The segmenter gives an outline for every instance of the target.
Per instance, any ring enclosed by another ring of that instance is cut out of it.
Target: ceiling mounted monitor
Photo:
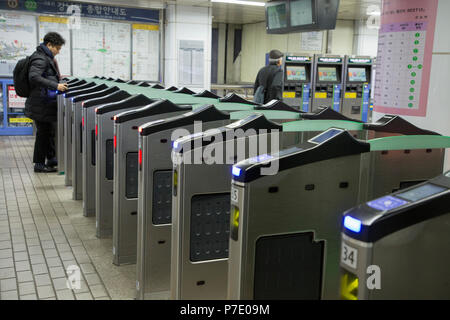
[[[268,34],[281,34],[299,32],[304,32],[326,30],[334,29],[336,25],[337,15],[339,4],[339,0],[287,0],[283,1],[274,1],[266,3],[265,12],[266,10],[266,29]]]

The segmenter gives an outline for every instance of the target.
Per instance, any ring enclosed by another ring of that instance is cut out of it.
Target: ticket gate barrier
[[[370,114],[369,106],[370,100],[370,95],[372,84],[371,78],[372,70],[372,58],[367,56],[345,56],[344,66],[341,108],[341,112],[348,117],[368,122]]]
[[[115,155],[114,180],[113,239],[113,258],[115,264],[130,263],[136,263],[136,253],[137,247],[135,234],[137,229],[137,190],[138,186],[137,181],[133,176],[133,171],[137,172],[138,136],[134,134],[133,129],[142,124],[151,121],[140,118],[134,119],[129,116],[138,117],[142,113],[137,110],[133,110],[122,113],[116,116],[115,125],[117,144]],[[288,119],[293,120],[300,118],[300,113],[295,109],[286,105],[279,101],[275,101],[265,106],[266,111],[278,119]],[[235,115],[251,111],[236,111],[231,114]],[[127,116],[128,121],[133,120],[132,124],[121,119],[123,116]],[[133,156],[137,158],[135,163],[133,163]],[[160,104],[159,108],[165,104],[158,102]],[[271,111],[282,109],[285,111]],[[164,114],[164,118],[171,116]],[[173,107],[173,104],[169,103],[168,105]],[[166,110],[170,110],[168,106]]]
[[[233,149],[232,156],[240,149],[239,156],[249,157],[270,152],[269,147],[274,139],[279,140],[274,145],[278,150],[299,144],[320,132],[335,126],[347,130],[359,138],[366,136],[362,123],[342,120],[306,120],[287,122],[278,127],[279,135],[250,133],[250,137],[238,139],[232,134],[228,136],[226,131],[252,128],[253,122],[257,122],[263,114],[253,114],[244,119],[223,128],[218,128],[221,133],[220,143],[208,143],[208,141],[216,141],[217,132],[204,133],[189,140],[185,137],[176,141],[177,148],[173,150],[173,157],[191,160],[187,163],[180,160],[174,164],[174,175],[178,178],[174,190],[172,206],[172,244],[171,299],[225,299],[227,294],[229,220],[231,167],[240,160],[229,158],[228,153]],[[192,158],[194,154],[204,154],[206,148],[215,150],[215,154],[227,155],[220,163],[206,163],[208,159],[202,159],[204,165],[194,164]],[[261,121],[253,126],[253,130],[270,129],[270,123]],[[204,213],[211,204],[215,208],[209,208],[216,213],[212,216]],[[258,141],[266,146],[266,150],[257,150]],[[216,200],[224,205],[221,209],[216,207]],[[264,113],[273,119],[277,119],[269,113]],[[247,147],[253,140],[252,148]],[[238,111],[230,116],[235,117]],[[192,148],[196,144],[201,147]],[[214,228],[215,232],[211,232],[210,228]]]
[[[450,146],[450,138],[436,135],[394,136],[374,139],[364,142],[353,139],[347,132],[333,128],[292,149],[282,151],[277,155],[268,156],[255,164],[247,160],[234,166],[231,194],[231,218],[228,299],[337,299],[339,290],[339,234],[342,211],[370,198],[390,193],[394,190],[426,179],[442,172],[444,149]],[[261,177],[260,167],[272,165],[275,160],[279,165],[278,175]],[[291,253],[302,252],[302,256]],[[273,216],[276,211],[278,218]]]
[[[64,161],[65,183],[66,186],[72,186],[72,125],[73,121],[72,106],[72,97],[83,94],[103,89],[107,87],[106,85],[102,85],[101,89],[96,83],[89,83],[83,89],[75,90],[68,92],[63,94],[64,118]]]
[[[193,132],[195,121],[202,121],[202,130],[221,126],[230,120],[229,114],[219,110],[213,105],[205,105],[190,112],[179,116],[148,123],[139,127],[139,150],[138,157],[139,163],[138,186],[138,220],[137,265],[137,299],[146,299],[158,295],[168,296],[170,277],[171,223],[172,164],[171,160],[172,138],[172,131],[183,128],[188,132]]]
[[[315,111],[317,107],[323,105],[331,107],[336,111],[340,112],[341,94],[343,79],[343,56],[319,55],[315,55],[314,74],[314,78],[312,97],[312,111]]]
[[[340,262],[341,272],[341,299],[349,300],[426,299],[450,299],[450,253],[449,249],[450,243],[450,171],[428,181],[364,203],[345,212],[343,218]]]
[[[97,237],[101,238],[112,234],[112,227],[108,229],[107,226],[112,226],[113,197],[113,185],[114,149],[113,132],[114,128],[113,121],[113,116],[121,112],[134,109],[148,105],[156,101],[142,94],[138,94],[117,102],[111,103],[95,108],[95,130],[96,134],[95,145],[95,178],[96,182],[95,189],[96,234]],[[105,225],[100,224],[101,221],[105,221]]]
[[[218,243],[215,234],[194,236],[195,230],[210,222],[204,214],[202,219],[198,213],[193,211],[193,205],[202,206],[203,210],[207,203],[212,203],[214,197],[230,199],[230,192],[231,164],[224,161],[220,164],[212,164],[200,166],[192,161],[188,164],[178,161],[174,166],[175,175],[178,179],[176,192],[174,192],[172,210],[172,247],[171,298],[176,299],[225,299],[227,288],[227,253],[223,252],[220,258],[215,257],[211,258],[220,248],[207,248],[210,254],[202,254],[202,249],[194,250],[207,242],[212,243],[216,242],[218,246],[223,245],[223,238]],[[324,108],[315,114],[304,114],[300,115],[316,121],[306,120],[283,123],[277,145],[282,149],[307,140],[319,132],[324,131],[334,126],[348,130],[356,137],[372,138],[398,134],[436,134],[429,131],[418,128],[398,116],[391,116],[387,115],[374,124],[364,124],[355,122],[338,120],[323,120],[327,117],[331,119],[341,119],[346,117],[328,108]],[[177,140],[179,152],[174,149],[174,157],[180,154],[190,160],[197,149],[185,152],[182,145],[188,144],[195,145],[195,140],[204,141],[211,141],[216,132],[193,137],[190,142],[184,138],[182,143]],[[250,119],[256,116],[250,116],[251,112],[236,112],[230,115],[235,119],[240,119],[239,115],[248,115]],[[224,154],[231,147],[222,143],[222,148],[217,147],[219,154]],[[224,135],[220,141],[234,143],[233,149],[237,148],[237,141],[232,134],[233,141],[228,141]],[[229,221],[221,228],[228,231]],[[202,142],[211,148],[215,143]],[[191,222],[191,218],[198,223],[194,226]],[[202,150],[198,153],[203,154],[204,147],[197,147]],[[278,118],[272,114],[269,118],[274,119]],[[295,132],[298,136],[287,136]],[[226,239],[226,250],[228,250],[228,239]],[[248,153],[248,146],[243,149]],[[193,285],[201,282],[201,286]],[[202,241],[198,242],[199,236]]]
[[[64,97],[62,92],[57,92],[57,126],[56,153],[56,157],[58,161],[58,171],[60,174],[64,172],[64,104]],[[71,84],[84,84],[87,82],[84,80],[77,80]],[[69,88],[66,92],[70,90]]]
[[[283,101],[289,105],[297,108],[305,112],[310,111],[311,85],[313,81],[312,76],[314,58],[312,55],[292,54],[287,53],[283,61],[284,78],[283,97]]]
[[[106,89],[90,93],[77,96],[72,99],[72,114],[73,116],[72,133],[72,200],[78,200],[82,199],[83,192],[82,191],[82,160],[81,162],[83,148],[82,139],[82,106],[84,102],[111,94],[111,93],[119,91],[119,87],[113,86],[115,87],[107,87]]]
[[[188,105],[177,105],[167,100],[159,100],[145,107],[131,110],[120,113],[114,116],[114,139],[115,143],[114,154],[113,199],[113,207],[112,218],[110,215],[107,220],[112,223],[106,227],[113,230],[113,263],[117,265],[123,264],[136,263],[137,241],[137,212],[138,180],[138,127],[148,122],[175,116],[185,113],[192,110],[192,106]]]
[[[120,101],[130,97],[131,95],[127,92],[123,90],[119,90],[106,96],[88,101],[85,101],[82,105],[82,145],[84,146],[82,154],[82,168],[83,216],[90,216],[95,214],[95,187],[96,183],[95,176],[95,141],[96,137],[95,132],[95,108],[111,103]]]

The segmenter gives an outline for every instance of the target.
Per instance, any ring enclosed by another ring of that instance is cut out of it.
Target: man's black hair
[[[55,32],[50,32],[46,34],[44,38],[44,45],[48,45],[46,44],[49,43],[53,46],[61,46],[65,44],[65,39],[59,34]]]

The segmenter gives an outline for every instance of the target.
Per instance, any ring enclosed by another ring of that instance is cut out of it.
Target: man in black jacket
[[[33,156],[34,168],[34,172],[56,172],[56,168],[57,162],[55,156],[55,124],[57,120],[57,108],[56,95],[57,91],[65,91],[68,85],[64,83],[59,83],[61,77],[55,57],[60,52],[61,48],[66,42],[58,33],[50,32],[44,36],[44,42],[39,45],[36,50],[30,57],[30,62],[28,78],[30,87],[30,94],[25,103],[25,114],[32,119],[33,119],[37,130]],[[47,164],[44,160],[47,159]]]
[[[260,69],[257,75],[254,85],[254,93],[256,92],[258,87],[262,85],[265,89],[264,100],[264,104],[274,99],[282,100],[283,73],[282,69],[281,69],[283,53],[278,50],[270,50],[269,57],[269,65],[266,66]]]

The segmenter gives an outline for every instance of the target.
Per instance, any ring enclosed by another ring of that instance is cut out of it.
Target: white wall
[[[330,53],[333,54],[345,55],[347,54],[349,55],[353,53],[354,29],[354,24],[353,20],[337,20],[336,27],[335,29],[330,31],[331,43]]]
[[[355,55],[377,56],[378,36],[378,29],[368,28],[366,20],[355,20],[354,23],[354,32],[353,51]]]
[[[322,51],[306,51],[301,49],[301,33],[295,33],[279,35],[270,35],[266,33],[265,22],[260,23],[243,25],[242,53],[241,54],[241,82],[254,82],[258,70],[265,65],[265,54],[273,49],[277,49],[283,52],[296,53],[326,53],[327,39],[326,32],[323,32]],[[345,20],[337,20],[336,29],[330,32],[332,38],[330,52],[332,54],[353,54],[353,22]]]
[[[176,5],[168,5],[166,10],[165,43],[165,50],[164,61],[165,65],[164,74],[164,83],[166,87],[174,85],[179,86],[178,72],[179,56],[178,58],[179,40],[201,40],[204,44],[204,84],[202,88],[197,88],[189,86],[190,89],[198,91],[201,89],[210,89],[211,77],[211,47],[212,19],[211,8],[205,7],[195,7]]]
[[[435,131],[443,135],[450,136],[450,109],[448,100],[450,89],[450,39],[449,35],[450,27],[450,20],[447,15],[450,10],[450,1],[446,0],[440,0],[438,6],[434,40],[430,79],[426,117],[408,116],[402,116],[407,120],[416,125],[423,128]],[[447,149],[446,156],[446,160],[444,170],[450,170],[450,149]],[[374,122],[385,114],[374,112],[373,116]]]

